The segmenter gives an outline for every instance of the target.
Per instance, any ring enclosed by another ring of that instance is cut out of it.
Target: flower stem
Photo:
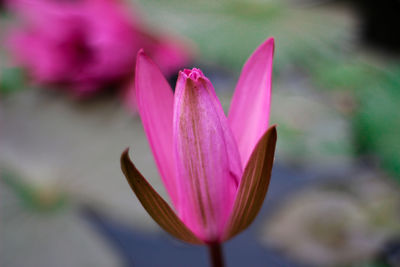
[[[222,248],[220,243],[209,243],[208,246],[212,267],[224,267],[224,263],[223,254]]]

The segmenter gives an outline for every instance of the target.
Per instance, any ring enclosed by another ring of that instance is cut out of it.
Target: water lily
[[[176,212],[160,197],[130,161],[127,149],[121,156],[122,169],[130,185],[144,207],[160,226],[175,237],[190,243],[209,245],[214,253],[219,248],[215,246],[231,238],[249,226],[256,216],[261,207],[268,188],[273,161],[276,139],[276,126],[269,127],[269,116],[271,92],[271,79],[274,45],[272,38],[265,41],[248,60],[243,69],[234,94],[228,117],[226,117],[210,81],[199,69],[186,70],[180,71],[174,94],[159,69],[142,51],[138,52],[136,70],[136,95],[140,116],[163,181]]]
[[[34,82],[46,85],[50,84],[66,90],[76,96],[84,97],[92,95],[106,88],[117,88],[128,83],[133,74],[138,50],[144,47],[155,60],[165,74],[170,75],[178,70],[190,60],[190,54],[186,46],[177,38],[167,35],[160,36],[153,33],[141,22],[139,14],[131,12],[122,1],[98,0],[14,0],[7,2],[10,9],[18,18],[19,24],[10,30],[8,44],[17,64],[25,68]]]

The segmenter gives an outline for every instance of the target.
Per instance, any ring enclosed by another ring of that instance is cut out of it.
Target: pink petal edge
[[[274,38],[269,38],[257,48],[255,52],[251,55],[243,67],[241,75],[237,84],[231,104],[228,118],[230,126],[236,139],[241,157],[242,165],[246,166],[250,156],[257,142],[268,129],[271,94],[272,73],[274,46]]]
[[[177,204],[177,199],[175,171],[175,165],[173,159],[172,133],[173,119],[173,106],[174,98],[172,90],[160,70],[147,56],[142,49],[138,52],[137,57],[135,82],[136,96],[139,114],[142,120],[143,126],[148,139],[163,182],[175,208]]]

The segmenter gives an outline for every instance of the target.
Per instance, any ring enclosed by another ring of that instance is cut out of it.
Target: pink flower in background
[[[131,162],[126,150],[121,157],[122,168],[132,188],[147,211],[164,229],[176,237],[188,242],[200,244],[205,243],[210,244],[223,242],[245,229],[253,220],[260,209],[268,188],[276,140],[276,131],[274,126],[269,128],[269,117],[271,90],[271,80],[274,43],[274,39],[269,39],[258,48],[245,64],[234,94],[228,118],[226,117],[211,83],[199,69],[185,70],[180,72],[174,94],[156,65],[141,51],[138,55],[136,69],[136,94],[140,116],[163,181],[177,213],[173,211],[151,187]]]
[[[169,75],[187,63],[189,59],[188,49],[171,37],[161,37],[150,34],[139,22],[137,16],[132,15],[120,1],[113,0],[16,0],[8,2],[11,9],[21,18],[22,25],[11,32],[10,45],[18,63],[26,68],[33,79],[38,83],[62,85],[78,96],[88,96],[108,86],[113,86],[129,79],[133,75],[137,51],[142,47],[153,56],[165,75]]]

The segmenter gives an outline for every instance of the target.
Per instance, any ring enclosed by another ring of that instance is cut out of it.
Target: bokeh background
[[[131,191],[119,167],[119,155],[128,145],[136,165],[162,195],[166,197],[136,110],[132,89],[136,51],[142,47],[158,62],[173,87],[178,69],[200,67],[213,83],[224,107],[227,111],[243,63],[256,47],[270,35],[276,39],[271,122],[279,124],[276,159],[271,183],[264,207],[252,227],[224,246],[228,266],[319,266],[386,267],[400,266],[400,62],[399,21],[400,3],[396,0],[221,0],[217,1],[97,0],[2,0],[0,5],[0,265],[6,267],[71,266],[208,266],[208,256],[205,248],[183,244],[169,237],[151,220]]]

